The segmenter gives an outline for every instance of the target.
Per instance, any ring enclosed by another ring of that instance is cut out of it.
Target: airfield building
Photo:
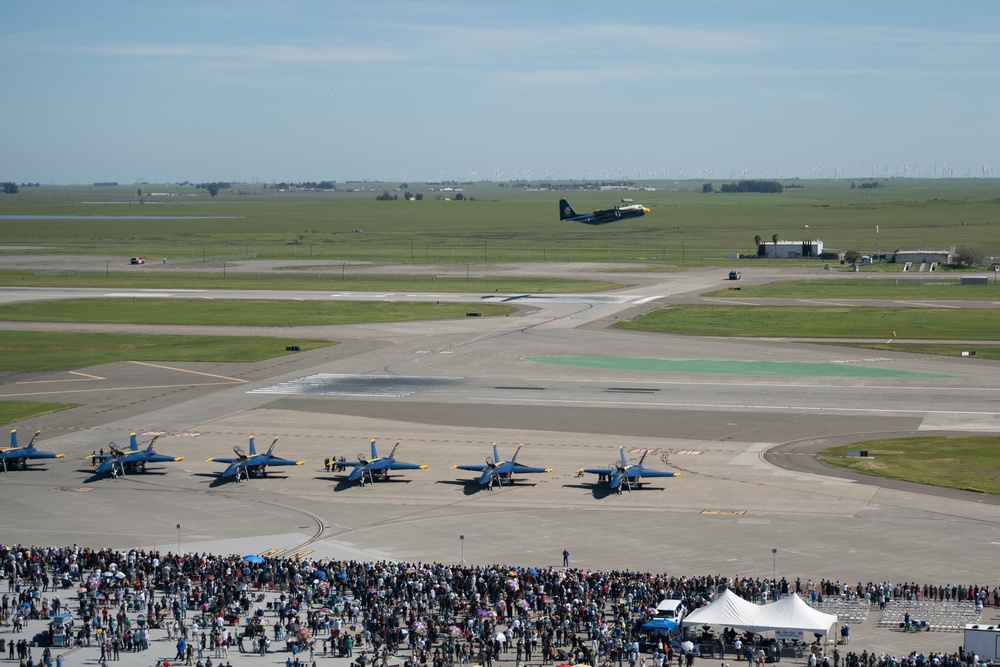
[[[947,250],[897,250],[893,255],[892,262],[905,264],[907,262],[915,264],[951,264],[953,257],[952,252]]]
[[[762,241],[758,247],[758,257],[770,259],[785,259],[818,258],[823,254],[823,242],[818,240],[812,241],[800,241],[796,242],[779,240],[777,243]]]

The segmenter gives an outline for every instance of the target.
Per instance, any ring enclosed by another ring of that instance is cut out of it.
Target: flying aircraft
[[[492,489],[495,483],[502,487],[503,482],[513,485],[513,473],[550,473],[553,469],[530,467],[516,462],[517,455],[523,445],[519,445],[510,461],[500,460],[496,443],[493,442],[493,458],[487,457],[485,465],[453,465],[452,469],[457,469],[480,472],[479,483]]]
[[[14,468],[26,469],[28,459],[64,458],[64,454],[60,453],[55,453],[37,450],[34,445],[41,431],[36,432],[27,446],[19,447],[17,442],[16,429],[11,430],[10,448],[0,448],[0,457],[4,472],[7,472],[9,467]]]
[[[619,447],[620,462],[613,467],[607,468],[592,468],[580,469],[580,473],[596,474],[608,480],[610,487],[620,493],[623,486],[631,491],[633,484],[637,487],[641,486],[641,477],[674,477],[680,474],[676,472],[667,472],[652,470],[643,465],[646,456],[650,450],[645,451],[637,464],[627,464],[623,447]]]
[[[379,457],[376,448],[375,440],[371,439],[371,459],[366,459],[363,454],[358,454],[358,462],[338,462],[338,465],[352,467],[354,468],[348,476],[348,481],[360,480],[363,487],[366,477],[370,484],[378,480],[384,480],[388,478],[388,470],[427,469],[426,465],[407,463],[395,460],[394,455],[401,441],[397,441],[388,457]]]
[[[86,457],[93,460],[96,467],[95,473],[100,474],[110,473],[114,477],[123,476],[128,472],[146,472],[146,465],[150,463],[171,462],[180,461],[184,458],[157,454],[153,449],[153,445],[160,436],[159,432],[155,434],[145,450],[139,450],[135,432],[131,432],[130,437],[130,445],[128,450],[123,450],[114,442],[109,444],[111,454],[97,454]]]
[[[642,216],[650,212],[650,209],[640,204],[636,204],[609,209],[597,210],[589,214],[578,214],[571,206],[566,199],[560,199],[559,208],[560,221],[567,221],[579,222],[592,225],[598,225],[610,223],[625,219]]]
[[[252,476],[266,477],[266,466],[304,465],[304,461],[295,461],[277,457],[272,453],[279,438],[275,437],[266,453],[258,454],[255,448],[255,440],[253,434],[249,438],[249,455],[239,445],[232,447],[237,457],[233,458],[208,458],[206,462],[226,463],[228,467],[221,473],[220,478],[234,477],[238,483],[243,479],[248,479]]]

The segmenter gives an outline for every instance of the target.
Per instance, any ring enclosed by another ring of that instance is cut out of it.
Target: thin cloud
[[[79,52],[114,58],[177,58],[195,60],[232,60],[283,63],[317,64],[328,63],[373,63],[396,62],[407,60],[410,56],[398,50],[353,46],[308,48],[291,45],[259,45],[235,46],[212,44],[184,43],[163,44],[157,43],[132,43],[82,47]]]

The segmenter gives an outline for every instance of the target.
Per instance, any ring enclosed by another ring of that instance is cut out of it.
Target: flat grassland
[[[827,464],[870,475],[936,486],[993,494],[1000,494],[1000,467],[997,462],[996,453],[1000,438],[993,436],[932,436],[869,441],[833,448],[821,452],[820,459]],[[868,450],[869,459],[846,458],[846,450]]]
[[[961,285],[959,275],[953,274],[946,278],[893,279],[889,278],[812,280],[804,281],[785,281],[759,285],[740,285],[738,290],[732,287],[705,294],[704,296],[732,298],[797,298],[818,299],[827,298],[850,299],[963,300],[995,300],[1000,298],[1000,289],[996,284],[978,285]]]
[[[679,305],[661,308],[615,326],[640,330],[709,336],[742,336],[796,338],[889,339],[995,341],[1000,329],[1000,309],[970,308],[961,310],[916,308],[886,308],[761,306]]]
[[[283,339],[260,336],[212,336],[166,335],[0,331],[0,372],[27,372],[76,369],[124,360],[136,361],[253,362],[294,353],[286,350],[286,346],[297,345],[303,351],[336,344],[336,341]]]
[[[77,404],[61,403],[51,403],[16,401],[0,401],[0,423],[7,424],[18,422],[31,418],[43,416],[47,414],[77,407]]]
[[[307,326],[461,318],[474,311],[484,316],[505,315],[516,311],[515,307],[493,304],[366,302],[240,300],[158,299],[95,298],[22,303],[0,306],[0,320],[13,321],[157,324],[235,326]]]
[[[423,195],[423,201],[403,201],[399,184],[350,184],[364,191],[282,192],[258,186],[237,186],[212,199],[205,191],[183,186],[143,186],[144,192],[163,192],[163,196],[144,196],[145,204],[138,204],[134,187],[43,186],[0,197],[0,216],[81,216],[73,219],[2,219],[0,246],[24,246],[26,251],[155,257],[188,262],[255,257],[358,259],[395,262],[483,264],[518,261],[640,261],[694,266],[729,261],[735,253],[754,255],[754,236],[794,241],[820,239],[829,248],[861,251],[944,248],[967,245],[981,250],[985,257],[1000,257],[1000,236],[996,229],[1000,201],[994,179],[887,179],[876,189],[850,188],[858,179],[788,181],[782,194],[726,194],[701,192],[703,181],[645,181],[634,184],[652,190],[584,190],[582,181],[548,186],[483,182],[449,185],[461,189],[467,201],[454,201],[455,191],[443,192],[440,184],[409,184],[409,190]],[[579,212],[612,206],[627,197],[652,208],[646,217],[596,227],[558,221],[557,201],[565,195]],[[384,189],[401,196],[399,201],[375,201]],[[815,264],[814,260],[781,264]]]

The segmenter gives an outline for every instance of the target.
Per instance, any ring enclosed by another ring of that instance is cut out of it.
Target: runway
[[[847,479],[821,468],[775,465],[767,452],[790,443],[827,439],[850,441],[887,433],[1000,432],[1000,375],[996,362],[855,349],[780,340],[722,339],[642,333],[607,328],[608,324],[666,300],[689,300],[719,283],[719,270],[643,275],[631,289],[596,295],[366,295],[382,299],[503,300],[522,308],[510,317],[286,329],[275,336],[342,340],[343,344],[255,364],[129,363],[3,378],[2,399],[83,402],[82,407],[14,425],[23,432],[42,427],[41,448],[66,452],[66,459],[5,476],[5,540],[26,543],[137,546],[248,553],[261,551],[340,558],[557,565],[567,547],[575,566],[736,575],[873,580],[988,583],[1000,542],[1000,511],[982,498],[940,495]],[[149,475],[92,481],[84,456],[131,431],[163,433],[156,451],[184,456],[184,462],[155,466]],[[203,459],[226,455],[253,433],[261,442],[280,435],[277,454],[307,463],[245,484],[214,484],[219,467]],[[359,487],[345,483],[346,473],[326,473],[322,460],[366,452],[371,437],[387,450],[399,438],[398,459],[427,464],[428,470],[396,473],[388,483]],[[653,480],[641,489],[615,496],[576,471],[612,462],[623,445],[631,461],[650,448],[649,466],[683,473],[676,479]],[[504,456],[524,442],[519,461],[555,469],[550,475],[524,476],[515,487],[488,491],[451,465],[482,463],[495,440]],[[650,363],[609,369],[539,360],[563,357],[680,360],[703,365],[663,369]],[[56,325],[64,330],[244,332],[246,328]],[[0,301],[66,297],[67,290],[1,290]],[[801,375],[774,371],[789,363],[830,365],[832,375]],[[305,298],[296,294],[252,291],[231,298]],[[764,375],[745,372],[747,362],[772,364]],[[875,377],[836,372],[836,368],[878,371]],[[313,298],[359,298],[332,291]]]

